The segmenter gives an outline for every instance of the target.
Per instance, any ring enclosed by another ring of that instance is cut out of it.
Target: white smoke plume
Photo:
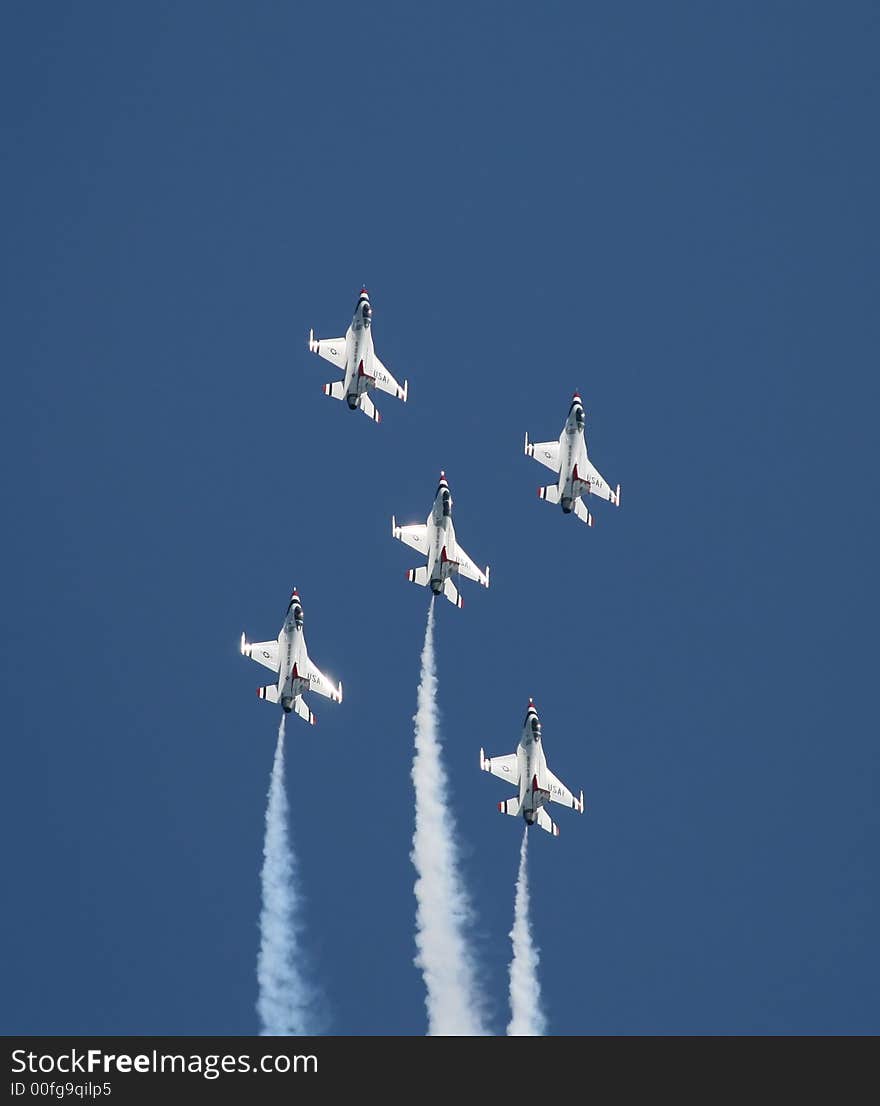
[[[541,1007],[537,970],[539,961],[538,951],[533,942],[529,914],[529,895],[527,869],[528,828],[524,827],[520,853],[520,861],[516,887],[513,927],[509,935],[512,942],[512,954],[509,990],[510,994],[511,1018],[507,1031],[509,1036],[541,1036],[545,1032],[546,1020]]]
[[[411,857],[416,870],[416,966],[420,968],[425,982],[429,1035],[484,1035],[484,999],[477,986],[474,962],[464,934],[472,913],[462,884],[455,843],[456,823],[449,817],[446,774],[441,759],[436,695],[437,689],[433,639],[434,617],[433,600],[428,614],[415,716],[415,751],[412,774],[415,791],[415,827]]]
[[[262,1035],[309,1035],[316,1032],[314,1011],[315,994],[301,972],[299,938],[301,929],[296,881],[296,868],[288,830],[288,804],[284,781],[285,717],[282,713],[270,782],[265,820],[264,860],[261,874],[262,904],[260,919],[261,938],[257,964],[259,992],[257,1005]]]

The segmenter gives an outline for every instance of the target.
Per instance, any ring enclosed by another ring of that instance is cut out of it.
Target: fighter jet
[[[580,394],[574,393],[567,419],[559,440],[539,443],[530,442],[526,432],[524,452],[559,475],[557,484],[538,488],[539,497],[553,503],[560,503],[564,514],[573,513],[589,526],[593,526],[593,517],[581,496],[594,495],[620,506],[620,485],[613,491],[588,458],[584,429],[585,417]]]
[[[392,516],[392,533],[394,537],[427,556],[427,565],[407,571],[407,579],[422,586],[429,585],[435,595],[443,594],[460,609],[464,603],[451,577],[463,575],[489,588],[489,566],[482,572],[457,542],[452,519],[452,499],[445,473],[441,471],[433,508],[426,523],[400,527]]]
[[[258,698],[274,703],[280,702],[284,713],[294,711],[303,719],[314,726],[316,718],[302,698],[305,691],[313,691],[340,703],[343,696],[341,681],[336,687],[309,659],[303,632],[303,610],[298,591],[293,590],[283,624],[277,640],[249,643],[242,632],[240,649],[242,654],[263,665],[277,674],[277,682],[257,688]]]
[[[519,796],[498,803],[499,812],[514,816],[521,813],[526,823],[530,826],[536,824],[554,836],[559,836],[559,830],[546,811],[545,804],[551,801],[570,807],[583,814],[584,810],[583,790],[577,799],[568,789],[548,768],[542,744],[541,726],[533,700],[530,697],[524,723],[523,732],[516,752],[503,756],[487,758],[482,747],[480,751],[480,765],[482,770],[489,772],[518,788]]]
[[[344,337],[328,339],[315,339],[314,331],[310,330],[309,349],[331,363],[344,373],[344,380],[323,385],[324,394],[340,400],[345,399],[350,409],[360,408],[367,416],[377,422],[381,421],[381,416],[368,393],[370,389],[377,388],[406,402],[408,397],[408,381],[401,387],[374,352],[371,328],[372,312],[367,288],[362,287],[351,324]]]

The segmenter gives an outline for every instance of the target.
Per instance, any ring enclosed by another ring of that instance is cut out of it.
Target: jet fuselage
[[[429,544],[427,564],[430,588],[436,596],[443,590],[443,581],[457,571],[455,533],[452,518],[452,497],[445,477],[442,473],[431,514],[427,521],[429,536]]]
[[[290,713],[298,691],[294,687],[293,669],[297,661],[301,662],[307,655],[303,631],[304,621],[302,605],[295,594],[291,599],[279,637],[279,696],[284,713]]]
[[[520,783],[520,811],[526,823],[530,825],[534,824],[539,807],[549,801],[550,793],[546,785],[546,761],[541,739],[541,726],[535,706],[530,703],[523,728],[523,732],[517,750],[517,761]]]
[[[367,290],[362,288],[351,324],[346,334],[346,362],[345,377],[346,401],[350,409],[356,409],[361,395],[366,392],[375,376],[373,369],[373,344],[371,328],[372,311]]]
[[[560,443],[559,501],[563,512],[567,514],[572,512],[576,495],[574,489],[574,474],[578,467],[582,474],[587,472],[586,462],[588,458],[585,434],[585,419],[584,410],[579,396],[575,395],[572,402]]]

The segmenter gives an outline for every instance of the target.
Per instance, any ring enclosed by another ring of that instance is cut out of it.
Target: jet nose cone
[[[442,484],[446,484],[447,482],[445,471],[441,470],[439,478],[439,482]]]
[[[580,403],[582,402],[580,394],[576,391],[573,395],[572,402],[576,402]]]
[[[527,709],[530,710],[534,710],[535,706],[533,698],[529,697]]]

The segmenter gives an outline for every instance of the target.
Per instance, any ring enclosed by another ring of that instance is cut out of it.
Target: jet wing
[[[519,771],[516,753],[487,758],[481,748],[480,755],[480,761],[481,769],[490,773],[504,780],[514,787],[519,787]]]
[[[392,533],[394,537],[410,547],[417,550],[423,554],[427,555],[428,547],[427,524],[419,524],[401,527],[396,525],[396,519],[392,516]]]
[[[556,473],[560,470],[559,456],[560,452],[560,445],[559,441],[535,443],[530,442],[526,433],[524,452]]]
[[[489,588],[489,566],[486,567],[485,573],[479,569],[465,551],[456,543],[456,557],[459,567],[459,573],[479,583],[483,586]]]
[[[372,370],[376,387],[381,390],[401,400],[406,402],[408,389],[406,383],[401,387],[393,376],[374,353],[372,361]]]
[[[590,483],[590,494],[619,505],[619,485],[616,492],[609,485],[588,459],[583,466],[585,471],[581,472],[578,466],[578,476],[583,483]]]
[[[344,372],[346,365],[346,337],[327,339],[315,339],[312,331],[310,331],[309,347],[310,351],[329,361],[340,370]]]
[[[304,664],[297,664],[297,674],[300,679],[309,681],[309,690],[316,692],[336,702],[342,702],[342,687],[341,681],[337,687],[307,658]]]
[[[252,643],[247,642],[244,634],[242,634],[241,645],[242,654],[261,664],[277,674],[279,667],[278,640],[264,642]]]
[[[564,805],[583,813],[584,806],[583,799],[583,792],[581,792],[579,798],[574,796],[562,781],[561,781],[547,768],[546,773],[546,786],[550,793],[551,801]]]

